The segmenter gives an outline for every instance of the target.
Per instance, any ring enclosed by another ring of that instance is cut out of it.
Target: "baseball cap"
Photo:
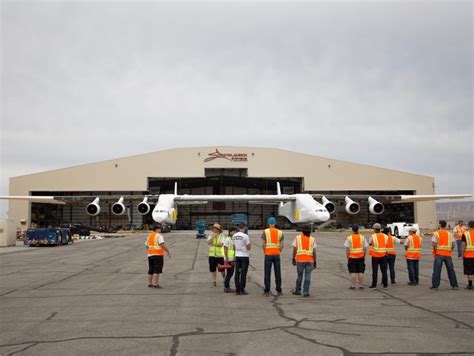
[[[276,223],[276,219],[273,217],[269,217],[267,221],[269,225],[270,224],[271,225],[275,225]]]

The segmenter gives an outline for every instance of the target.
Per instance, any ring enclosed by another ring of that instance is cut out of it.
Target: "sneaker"
[[[372,285],[368,288],[373,289],[377,289],[377,286]]]
[[[301,293],[302,292],[298,291],[293,290],[292,293],[294,295],[301,295]]]
[[[148,286],[149,288],[153,288],[153,285],[152,284],[148,284]]]
[[[236,291],[234,289],[230,288],[224,288],[224,292],[227,293],[233,293]]]
[[[244,291],[243,291],[239,294],[244,295],[248,295],[248,292]]]
[[[410,286],[414,286],[417,284],[414,282],[408,282],[407,285]]]
[[[391,285],[396,285],[398,284],[394,281],[395,282],[391,282]]]
[[[383,287],[384,290],[388,289],[388,285],[386,285],[384,286]]]
[[[473,289],[472,285],[468,285],[464,288],[467,290],[469,290]]]
[[[433,290],[438,290],[438,287],[434,287],[432,286],[428,289]]]
[[[263,296],[268,297],[270,296],[270,293],[269,292],[265,292],[264,291]]]
[[[283,295],[282,291],[277,291],[277,296],[283,296]]]
[[[361,286],[360,285],[359,290],[364,290],[364,288],[365,287]]]
[[[153,288],[161,289],[162,287],[159,285],[154,285]]]
[[[459,289],[458,286],[456,286],[451,288],[454,290],[458,290]]]
[[[309,293],[305,293],[304,292],[303,297],[308,297],[311,295]]]
[[[352,286],[348,289],[353,290],[357,289],[354,287],[356,286]]]

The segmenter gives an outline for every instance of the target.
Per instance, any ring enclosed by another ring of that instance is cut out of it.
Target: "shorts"
[[[210,272],[216,272],[218,263],[223,265],[225,262],[223,257],[213,257],[209,256],[209,268]]]
[[[465,258],[463,259],[464,275],[474,275],[474,258]]]
[[[349,258],[348,261],[348,269],[350,273],[364,273],[365,271],[365,258]]]
[[[161,274],[163,269],[164,259],[162,255],[155,255],[153,256],[149,256],[148,259],[149,266],[148,273],[149,275],[156,274]]]

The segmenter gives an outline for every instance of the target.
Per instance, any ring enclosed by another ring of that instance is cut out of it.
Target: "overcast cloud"
[[[8,177],[174,147],[217,145],[269,146],[434,176],[438,193],[473,193],[473,2],[390,2],[247,3],[53,2],[2,1],[2,55],[1,168],[0,195],[8,193]],[[0,216],[5,214],[5,205],[1,205]]]

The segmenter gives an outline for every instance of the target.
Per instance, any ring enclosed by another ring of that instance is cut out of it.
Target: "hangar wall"
[[[425,176],[315,156],[272,148],[235,147],[226,146],[217,148],[221,155],[215,153],[217,147],[179,148],[143,154],[17,177],[10,178],[10,195],[27,195],[35,191],[61,191],[66,192],[89,191],[100,192],[123,191],[146,191],[148,187],[148,177],[204,177],[205,168],[247,168],[249,177],[303,177],[304,191],[394,191],[398,190],[411,191],[417,194],[434,194],[434,178]],[[435,202],[415,203],[415,220],[423,227],[434,227],[436,223]],[[30,203],[22,201],[10,201],[8,214],[9,218],[30,222]]]

